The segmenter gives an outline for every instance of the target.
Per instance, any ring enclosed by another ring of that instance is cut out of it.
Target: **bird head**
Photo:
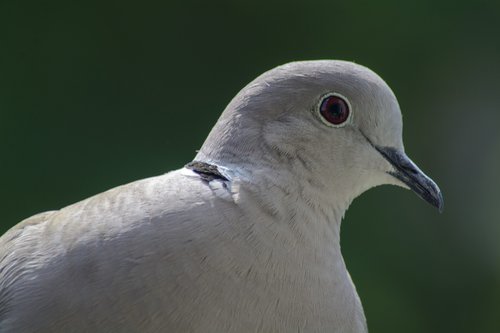
[[[319,188],[326,188],[335,193],[343,193],[347,203],[369,188],[384,184],[398,185],[412,190],[420,197],[439,209],[443,209],[443,199],[438,186],[415,165],[405,154],[402,138],[402,116],[396,97],[388,85],[376,74],[366,67],[347,61],[321,60],[294,62],[277,67],[259,76],[236,95],[220,118],[201,149],[196,159],[234,168],[245,168],[251,165],[254,170],[270,165],[278,173],[282,170],[290,170],[297,181],[303,180]]]

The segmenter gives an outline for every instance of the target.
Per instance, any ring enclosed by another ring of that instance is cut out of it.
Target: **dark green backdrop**
[[[393,87],[404,114],[406,151],[442,187],[447,205],[442,215],[408,191],[393,187],[381,187],[368,192],[354,202],[343,223],[342,250],[365,307],[371,333],[453,332],[500,333],[500,109],[500,1],[344,1],[155,1],[0,1],[0,195],[2,232],[22,219],[40,211],[56,209],[111,187],[180,167],[190,161],[226,104],[243,85],[265,70],[288,61],[325,58],[353,60],[375,70]]]

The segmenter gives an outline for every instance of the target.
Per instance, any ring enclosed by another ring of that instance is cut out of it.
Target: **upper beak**
[[[423,173],[406,155],[405,153],[390,147],[382,147],[374,146],[382,155],[394,168],[394,170],[387,172],[404,183],[421,198],[437,208],[441,213],[443,210],[444,202],[441,191],[434,181]]]

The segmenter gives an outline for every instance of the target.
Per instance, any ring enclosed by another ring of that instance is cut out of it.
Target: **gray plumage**
[[[441,208],[442,200],[438,187],[406,158],[403,147],[401,114],[394,94],[381,78],[365,67],[344,61],[311,61],[286,64],[265,73],[245,87],[230,103],[216,124],[195,159],[198,164],[115,188],[59,210],[36,215],[18,224],[0,238],[0,332],[343,332],[367,332],[362,306],[341,255],[339,235],[341,219],[352,200],[371,187],[383,184],[394,184],[412,188],[419,196]],[[339,127],[329,126],[318,112],[318,103],[329,93],[340,94],[351,106],[349,121]],[[407,163],[383,154],[388,149]]]

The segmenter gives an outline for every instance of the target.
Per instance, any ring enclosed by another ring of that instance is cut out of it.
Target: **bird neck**
[[[291,161],[282,168],[274,167],[276,161],[250,161],[243,163],[233,164],[229,161],[220,161],[197,156],[196,160],[200,160],[211,165],[216,165],[221,173],[231,181],[231,192],[234,193],[235,203],[245,202],[245,205],[241,205],[242,209],[251,209],[248,214],[261,210],[263,216],[269,217],[257,222],[262,226],[291,246],[302,244],[304,249],[311,249],[315,248],[319,251],[328,251],[331,259],[333,254],[341,259],[340,246],[340,229],[341,221],[350,201],[344,198],[337,197],[335,191],[331,191],[327,185],[314,181],[315,177],[312,170],[305,170],[301,161]],[[249,208],[248,203],[252,203]]]
[[[348,205],[340,204],[340,200],[332,200],[332,196],[321,185],[315,186],[314,182],[309,181],[312,177],[305,176],[299,177],[291,168],[279,169],[262,167],[252,173],[251,181],[247,186],[258,198],[262,206],[268,213],[273,215],[275,220],[280,221],[296,232],[298,239],[302,239],[312,243],[339,247],[340,239],[340,227],[342,218]],[[319,238],[324,238],[321,242]]]
[[[240,163],[234,165],[217,161],[229,179],[226,184],[231,193],[235,204],[239,206],[242,216],[249,217],[244,220],[248,233],[244,241],[249,245],[255,258],[253,266],[257,275],[260,270],[262,277],[262,281],[266,281],[266,293],[272,293],[279,289],[281,294],[294,295],[294,303],[314,304],[321,299],[327,300],[319,306],[325,318],[334,313],[343,313],[353,322],[363,326],[365,321],[362,307],[342,256],[340,245],[340,230],[341,220],[348,205],[346,200],[336,199],[335,194],[327,191],[328,186],[317,185],[308,179],[316,179],[308,176],[298,177],[293,168],[276,168],[265,162],[259,161],[250,167]],[[307,285],[308,294],[296,294]],[[268,274],[268,267],[274,267],[272,275]]]

